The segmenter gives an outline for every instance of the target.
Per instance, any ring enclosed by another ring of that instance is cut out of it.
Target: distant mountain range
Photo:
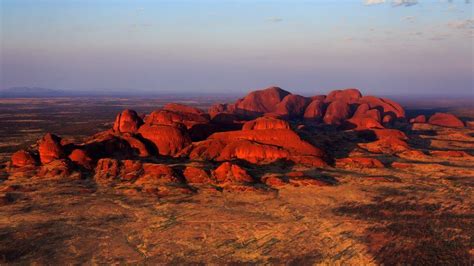
[[[227,97],[231,95],[237,97],[241,94],[207,92],[209,93],[202,93],[179,91],[180,92],[172,91],[158,90],[154,91],[150,90],[120,89],[100,89],[78,90],[69,89],[65,90],[36,87],[13,87],[6,89],[0,89],[0,98],[44,98],[67,97],[177,97],[175,96],[184,97],[204,97],[208,96],[217,97]]]
[[[3,89],[5,90],[0,90],[0,98],[26,98],[47,97],[59,97],[70,96],[65,91],[53,89],[34,87],[11,87],[13,88]]]

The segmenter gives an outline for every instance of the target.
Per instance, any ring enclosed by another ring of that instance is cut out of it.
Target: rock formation
[[[127,133],[132,133],[137,131],[139,127],[142,123],[141,119],[135,111],[127,109],[117,115],[113,128],[114,132]]]
[[[41,163],[46,164],[58,159],[62,158],[64,156],[64,152],[62,147],[61,144],[61,138],[55,135],[48,133],[38,142],[38,149]]]
[[[464,123],[458,118],[455,116],[451,114],[445,113],[436,113],[429,118],[428,123],[439,126],[449,127],[453,127],[457,128],[464,127]]]
[[[142,119],[134,110],[125,110],[118,114],[112,129],[98,133],[82,142],[64,141],[54,134],[46,134],[38,143],[37,150],[20,150],[12,155],[10,166],[12,172],[33,169],[36,175],[46,178],[55,176],[66,177],[75,171],[93,178],[100,185],[124,187],[166,196],[176,189],[191,194],[194,186],[222,187],[239,189],[254,184],[267,185],[272,187],[328,184],[296,169],[305,169],[314,173],[318,168],[333,167],[359,171],[367,169],[384,168],[383,157],[416,158],[441,158],[446,157],[469,158],[470,154],[459,151],[431,151],[429,155],[412,147],[411,141],[405,132],[412,133],[407,128],[428,125],[424,116],[417,116],[409,121],[414,124],[408,127],[404,109],[398,104],[388,99],[362,95],[358,89],[347,89],[330,92],[327,97],[323,95],[308,97],[292,94],[277,87],[255,91],[231,104],[215,104],[206,112],[194,107],[172,103],[154,111]],[[448,127],[464,127],[463,122],[451,114],[437,113],[428,119],[429,124]],[[266,169],[291,169],[288,174],[262,174]],[[392,167],[404,167],[402,163],[391,163]]]
[[[175,126],[165,125],[153,125],[145,124],[139,128],[138,132],[141,137],[151,142],[159,155],[168,155],[172,156],[176,155],[179,151],[191,143],[191,139],[190,138],[185,130]]]
[[[28,152],[24,150],[19,150],[12,155],[11,160],[12,165],[15,167],[35,166],[36,165],[36,161],[32,155]]]

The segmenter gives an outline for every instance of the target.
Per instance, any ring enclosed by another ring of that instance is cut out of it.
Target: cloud
[[[449,22],[448,25],[450,28],[459,29],[463,29],[461,30],[468,29],[474,29],[474,19],[467,19],[465,20],[461,20]]]
[[[394,7],[401,6],[407,6],[405,7],[412,6],[418,4],[418,0],[391,0],[392,7],[393,5]],[[373,5],[377,5],[382,4],[386,2],[389,2],[389,0],[364,0],[364,5],[369,6]]]
[[[380,4],[385,3],[385,0],[365,0],[364,3],[364,5],[370,6],[371,5],[376,5]]]
[[[283,18],[277,17],[269,17],[271,18],[267,18],[266,21],[272,22],[274,23],[278,23],[283,21]]]
[[[416,17],[414,16],[406,16],[402,18],[402,20],[410,23],[414,23],[416,21]]]
[[[408,7],[411,6],[418,4],[418,0],[392,0],[392,6],[404,6]]]
[[[423,32],[415,31],[417,32],[409,32],[408,35],[413,36],[422,36],[423,34]]]
[[[363,0],[364,5],[369,6],[373,5],[377,5],[390,2],[393,7],[403,6],[407,7],[416,5],[420,2],[417,0]],[[451,5],[453,5],[453,0],[439,0],[442,2],[446,2],[450,4]],[[464,0],[465,5],[466,4],[471,4],[471,0]],[[453,9],[448,11],[456,11],[454,6],[450,8]]]
[[[451,36],[448,34],[439,33],[437,34],[436,34],[429,38],[429,40],[436,41],[440,41],[448,39]]]

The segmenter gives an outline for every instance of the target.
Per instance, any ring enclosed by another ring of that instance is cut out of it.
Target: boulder
[[[145,118],[145,124],[150,125],[169,125],[174,126],[178,124],[182,124],[188,129],[197,124],[206,124],[210,122],[210,120],[207,114],[186,113],[167,110],[160,110],[156,111],[153,111],[150,115]]]
[[[180,113],[184,113],[202,115],[206,115],[206,113],[198,108],[185,105],[176,103],[167,103],[163,108],[163,110],[171,111],[173,112]]]
[[[384,128],[377,120],[367,116],[357,116],[347,120],[344,122],[345,128],[357,130],[361,130],[377,128]]]
[[[401,105],[395,102],[388,99],[383,98],[379,98],[372,96],[362,96],[358,101],[359,104],[367,104],[370,108],[371,109],[377,109],[380,111],[381,115],[384,119],[385,120],[389,120],[389,118],[385,118],[385,116],[389,115],[389,117],[395,118],[404,118],[405,116],[405,111]],[[382,121],[385,122],[387,121]]]
[[[147,157],[151,155],[151,154],[146,144],[142,141],[139,139],[130,135],[125,135],[120,137],[128,143],[133,152],[134,153],[140,157]]]
[[[11,156],[11,162],[12,166],[16,167],[20,167],[35,166],[37,163],[34,157],[28,152],[24,150],[20,150],[16,152]]]
[[[235,112],[240,115],[247,117],[256,117],[261,115],[265,113],[271,113],[276,111],[277,106],[286,96],[291,94],[289,92],[277,87],[271,87],[266,89],[262,90],[253,91],[243,98],[239,100],[235,103]]]
[[[112,134],[109,132],[102,132],[97,134],[91,139],[85,142],[81,147],[92,159],[97,160],[101,158],[116,158],[121,159],[132,158],[136,152],[136,149],[132,148],[130,143],[125,139],[128,139],[129,133],[121,134]]]
[[[436,113],[430,117],[428,121],[429,124],[440,126],[449,127],[460,128],[464,127],[464,123],[458,118],[454,115],[446,113]]]
[[[118,160],[116,159],[107,158],[103,158],[103,159],[98,160],[97,164],[95,168],[95,172],[94,179],[99,183],[107,183],[111,182],[119,177],[120,171],[120,164]]]
[[[53,160],[46,164],[41,166],[38,172],[37,171],[37,176],[43,178],[51,178],[56,179],[65,178],[70,176],[72,172],[71,170],[71,166],[66,160],[62,159],[55,159],[57,160]]]
[[[261,117],[254,120],[244,123],[242,130],[255,130],[276,129],[290,129],[290,126],[288,122],[283,120],[278,119],[269,117]]]
[[[371,109],[369,105],[365,103],[360,105],[359,105],[354,113],[353,118],[356,117],[369,117],[377,121],[377,122],[381,122],[381,116],[379,110],[375,109]]]
[[[177,156],[182,157],[188,157],[192,160],[205,161],[215,160],[221,153],[221,151],[225,148],[226,144],[224,141],[216,139],[210,139],[199,142],[193,143],[187,147],[182,150]]]
[[[235,131],[221,132],[212,134],[209,139],[219,140],[225,143],[233,142],[239,140],[247,140],[257,142],[261,144],[274,145],[285,149],[292,153],[300,155],[311,155],[321,157],[325,154],[323,151],[304,141],[303,141],[294,131],[287,129],[268,129],[264,130],[257,130]]]
[[[61,138],[53,134],[47,133],[38,143],[38,148],[41,164],[45,164],[49,163],[53,161],[64,157],[64,152],[62,147],[60,143],[61,143]]]
[[[132,181],[137,179],[143,172],[142,164],[140,161],[134,160],[122,160],[120,166],[120,174],[119,174],[121,181]]]
[[[68,157],[71,161],[80,166],[84,167],[84,168],[89,170],[93,169],[93,161],[89,155],[88,156],[87,152],[81,149],[74,149]]]
[[[268,186],[273,187],[281,187],[286,185],[289,184],[288,179],[281,176],[273,175],[268,175],[263,177],[262,178],[262,182]]]
[[[339,90],[335,90],[330,92],[325,99],[325,102],[330,103],[338,100],[344,102],[348,104],[356,103],[362,96],[362,95],[358,89],[352,88],[348,88],[350,89]]]
[[[232,104],[223,104],[219,103],[212,106],[208,109],[208,114],[209,114],[211,119],[214,120],[218,114],[219,115],[226,114],[231,115],[233,114],[235,110],[235,106]]]
[[[311,101],[315,101],[316,100],[324,102],[326,98],[326,95],[317,95],[309,97],[311,98]]]
[[[192,166],[188,166],[183,170],[183,175],[188,183],[193,184],[213,184],[216,182],[211,177],[208,172],[201,168]]]
[[[410,123],[426,123],[426,119],[425,115],[419,115],[414,118],[410,119]]]
[[[281,148],[275,146],[262,144],[247,140],[237,140],[227,144],[222,150],[219,155],[216,159],[218,161],[226,161],[235,159],[239,159],[247,161],[251,163],[257,164],[270,163],[279,160],[283,159],[287,159],[291,156],[289,152]]]
[[[345,122],[347,128],[351,129],[362,130],[376,128],[384,128],[380,123],[381,119],[380,112],[376,109],[370,109],[369,104],[360,104],[356,110],[353,116]]]
[[[170,166],[162,164],[147,163],[143,163],[142,167],[143,171],[141,175],[135,183],[138,184],[163,183],[161,182],[170,183],[180,183],[183,181],[179,178],[178,178],[174,170]]]
[[[307,106],[303,116],[305,120],[318,122],[321,121],[324,115],[324,101],[319,99],[315,99]]]
[[[305,97],[298,95],[290,94],[285,96],[281,102],[277,104],[276,108],[275,113],[279,116],[286,119],[293,119],[300,118],[303,116],[307,106],[311,102],[310,98]]]
[[[114,124],[113,129],[115,132],[124,133],[132,133],[136,132],[142,123],[143,123],[142,120],[134,110],[131,110],[127,109],[118,114],[117,116]]]
[[[326,112],[323,119],[325,124],[334,125],[339,125],[350,116],[350,107],[348,103],[344,101],[338,100],[336,100],[331,102],[327,108]]]
[[[161,125],[150,125],[146,124],[141,126],[138,132],[141,137],[151,142],[155,147],[159,155],[166,155],[173,156],[177,154],[177,153],[192,142],[188,134],[185,130],[173,126]]]
[[[254,179],[248,174],[246,170],[235,164],[233,164],[229,162],[224,162],[217,168],[213,171],[213,175],[218,183],[253,183]]]

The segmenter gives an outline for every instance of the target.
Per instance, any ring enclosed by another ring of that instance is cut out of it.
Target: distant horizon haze
[[[276,85],[269,85],[265,87],[235,90],[224,90],[217,92],[190,90],[187,91],[183,90],[151,90],[129,89],[115,89],[111,88],[105,89],[62,89],[52,88],[30,87],[23,86],[19,87],[13,87],[6,89],[0,89],[0,98],[13,98],[17,95],[25,96],[34,98],[37,97],[88,97],[93,96],[116,97],[118,98],[123,97],[177,97],[189,98],[198,97],[235,98],[241,98],[253,91],[266,89],[270,87],[278,87],[291,93],[309,97],[317,95],[326,95],[332,91],[337,90],[341,90],[354,88],[359,90],[365,96],[369,95],[389,98],[401,100],[431,100],[429,99],[438,100],[447,99],[454,100],[458,99],[469,100],[474,100],[474,93],[463,94],[441,94],[443,93],[421,94],[415,92],[411,94],[391,93],[369,93],[365,90],[361,88],[350,87],[323,89],[318,89],[303,91],[296,88],[286,88]]]
[[[22,86],[89,92],[113,93],[122,91],[128,93],[225,94],[244,95],[250,91],[274,85],[295,93],[306,95],[353,87],[358,88],[365,94],[388,96],[434,96],[461,97],[474,95],[474,33],[473,2],[468,0],[347,0],[340,1],[266,0],[204,0],[200,1],[184,0],[135,0],[74,0],[66,1],[44,0],[0,0],[0,89]]]

